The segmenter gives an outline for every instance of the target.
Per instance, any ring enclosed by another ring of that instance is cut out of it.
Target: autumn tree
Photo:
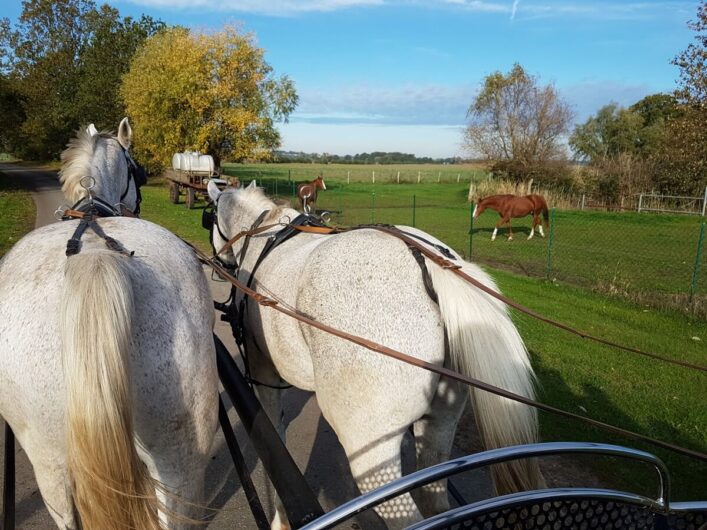
[[[468,110],[469,124],[464,133],[464,144],[474,157],[480,155],[507,167],[512,167],[517,179],[532,173],[534,169],[564,158],[563,136],[568,132],[573,115],[567,103],[561,98],[553,85],[541,85],[536,77],[527,73],[518,63],[506,74],[496,72],[486,77],[482,88]]]
[[[697,19],[687,25],[695,32],[694,41],[671,62],[681,70],[676,95],[681,105],[681,115],[671,121],[666,129],[664,140],[656,158],[661,170],[657,178],[657,185],[662,191],[700,196],[707,185],[707,98],[707,2],[702,0],[698,6]]]
[[[173,153],[189,149],[203,151],[219,159],[237,160],[267,158],[280,143],[280,136],[274,124],[277,120],[286,120],[298,102],[293,82],[285,76],[275,77],[270,66],[264,59],[264,51],[255,45],[252,35],[242,33],[231,27],[226,27],[222,32],[211,34],[194,33],[184,28],[173,28],[153,36],[136,55],[128,72],[124,77],[120,92],[134,125],[137,155],[154,171],[169,164]]]
[[[101,127],[114,127],[124,111],[117,95],[120,78],[126,72],[132,55],[145,38],[164,25],[147,17],[136,20],[121,17],[117,10],[107,5],[98,6],[91,0],[24,0],[18,22],[13,27],[7,18],[0,20],[0,106],[18,104],[12,113],[3,115],[6,119],[3,143],[22,155],[43,158],[56,157],[78,126],[90,121]]]

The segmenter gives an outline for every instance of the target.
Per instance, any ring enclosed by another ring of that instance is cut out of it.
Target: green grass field
[[[706,377],[702,374],[590,343],[517,313],[514,318],[531,352],[540,385],[540,398],[546,403],[703,452],[707,451]],[[657,352],[670,357],[705,364],[707,323],[676,312],[657,310],[600,295],[587,289],[489,268],[505,294],[519,302],[559,320],[610,340]],[[328,191],[323,193],[318,207],[341,212],[333,217],[342,224],[381,222],[412,224],[412,198],[416,199],[416,224],[462,251],[468,250],[468,226],[469,208],[466,202],[466,188],[463,184],[377,185],[373,190],[364,182],[345,186],[333,180]],[[707,499],[706,465],[566,420],[541,413],[542,436],[546,440],[588,440],[624,444],[654,452],[666,461],[673,477],[676,499]],[[157,184],[144,188],[143,217],[161,224],[204,249],[209,249],[207,233],[200,225],[201,209],[187,210],[183,204],[173,205],[167,201],[167,187]],[[498,239],[492,246],[482,226],[473,241],[473,257],[489,256],[482,261],[494,262],[493,252],[517,252],[513,259],[528,261],[521,253],[536,248],[541,256],[548,249],[544,240],[506,242]],[[624,486],[628,483],[653,484],[655,477],[647,471],[611,461],[592,461],[586,463],[609,484]],[[610,214],[586,213],[587,219],[602,219]],[[380,201],[387,206],[373,209],[369,201]],[[683,220],[686,226],[694,226],[695,220]],[[635,222],[637,226],[647,221],[642,217]],[[558,227],[557,246],[562,241]],[[580,258],[572,267],[583,265]]]
[[[707,318],[707,251],[703,251],[696,267],[697,250],[703,218],[691,216],[585,211],[556,211],[554,216],[552,246],[549,237],[526,240],[530,230],[531,217],[513,220],[515,240],[507,242],[507,228],[502,228],[496,241],[490,242],[491,232],[499,217],[490,209],[471,224],[471,206],[467,201],[469,181],[457,183],[443,177],[454,175],[456,166],[428,166],[428,174],[442,173],[442,184],[434,181],[396,183],[359,180],[346,184],[346,171],[357,166],[336,166],[315,166],[325,174],[328,189],[319,193],[317,209],[333,212],[332,222],[341,225],[353,225],[365,223],[384,223],[413,225],[435,234],[464,255],[482,263],[533,276],[552,278],[653,306],[686,309],[703,318]],[[253,178],[271,194],[293,199],[297,174],[307,165],[230,165],[228,172],[246,183]],[[468,171],[468,178],[486,178],[482,169]],[[366,166],[358,172],[366,173],[383,166]],[[287,180],[287,171],[293,171],[292,181]],[[381,174],[391,173],[394,169],[382,169]],[[328,167],[332,175],[326,178]]]
[[[19,239],[34,228],[35,218],[35,206],[30,194],[22,189],[6,174],[0,172],[0,258],[4,255]]]

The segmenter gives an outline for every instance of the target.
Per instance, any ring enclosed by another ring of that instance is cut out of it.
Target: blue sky
[[[253,32],[277,74],[288,74],[295,82],[301,101],[289,124],[280,126],[284,149],[345,154],[377,150],[410,152],[440,158],[462,154],[460,142],[468,107],[485,76],[495,70],[508,71],[517,61],[543,82],[553,82],[574,109],[578,123],[611,100],[628,106],[647,94],[674,89],[678,71],[669,61],[694,37],[685,24],[696,15],[698,1],[645,0],[641,1],[511,0],[107,0],[123,14],[137,16],[143,12],[168,22],[211,32],[226,23],[239,24],[244,30]],[[16,20],[21,8],[21,0],[3,0],[0,15]]]

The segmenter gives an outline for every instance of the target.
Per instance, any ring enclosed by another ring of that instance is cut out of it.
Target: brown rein
[[[668,358],[655,353],[643,351],[634,347],[626,346],[595,336],[567,325],[534,311],[495,291],[462,271],[460,266],[441,256],[407,235],[402,231],[395,228],[381,225],[364,226],[389,234],[403,241],[409,246],[416,248],[429,259],[439,266],[449,270],[469,283],[491,296],[511,307],[536,319],[585,339],[618,349],[675,365],[707,372],[707,367],[705,366]],[[352,230],[313,226],[300,226],[290,225],[295,229],[302,232],[320,234],[334,234]],[[217,255],[242,237],[259,233],[279,225],[273,224],[253,230],[241,232],[226,244]]]
[[[696,451],[659,440],[596,420],[554,407],[508,391],[443,367],[426,362],[362,337],[345,332],[316,321],[295,311],[282,307],[277,300],[263,295],[248,287],[238,280],[219,264],[189,243],[185,242],[195,253],[202,263],[209,266],[222,278],[263,306],[271,308],[306,324],[371,350],[414,366],[422,368],[440,375],[474,387],[536,408],[548,412],[573,419],[619,434],[626,436],[703,461],[707,461],[707,454]],[[315,227],[305,227],[304,232],[323,233],[333,233],[336,229],[325,229],[331,231]]]

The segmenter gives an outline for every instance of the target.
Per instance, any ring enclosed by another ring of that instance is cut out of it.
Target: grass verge
[[[17,241],[34,228],[36,213],[34,203],[29,192],[22,189],[18,183],[7,174],[0,172],[0,258],[4,255]]]

